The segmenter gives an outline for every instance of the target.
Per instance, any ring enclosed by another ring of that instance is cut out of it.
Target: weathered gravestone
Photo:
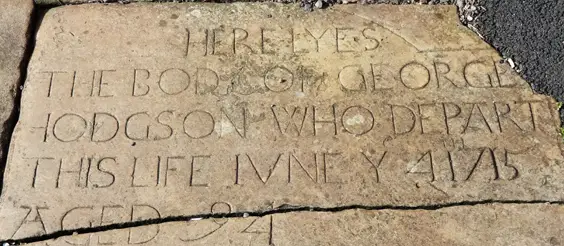
[[[444,208],[439,211],[427,211],[423,210],[405,211],[390,210],[372,211],[350,210],[332,213],[322,212],[306,212],[279,214],[260,217],[221,219],[166,223],[89,234],[69,236],[34,244],[30,246],[77,245],[217,245],[274,245],[278,246],[311,245],[357,245],[361,246],[382,245],[442,245],[446,246],[459,245],[561,245],[564,241],[564,215],[564,206],[554,205],[485,205]],[[223,208],[229,208],[223,203]]]
[[[81,228],[168,217],[207,214],[218,205],[229,208],[228,212],[266,211],[288,206],[330,208],[354,205],[396,208],[498,201],[562,201],[564,185],[561,142],[556,104],[551,98],[533,94],[526,82],[519,78],[488,45],[458,23],[454,6],[338,6],[329,10],[305,13],[296,6],[269,4],[133,4],[68,6],[49,10],[41,23],[23,95],[21,115],[12,140],[0,210],[0,239],[19,239]]]

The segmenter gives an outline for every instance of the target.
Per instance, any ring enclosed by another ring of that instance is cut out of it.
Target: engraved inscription
[[[222,13],[206,5],[126,5],[137,18],[126,18],[112,6],[89,6],[87,14],[108,15],[114,24],[77,21],[72,8],[83,9],[83,5],[64,7],[47,13],[38,32],[38,38],[23,92],[21,114],[10,147],[0,205],[0,240],[23,238],[73,230],[163,218],[187,217],[172,235],[162,223],[60,239],[62,245],[157,245],[161,235],[180,245],[224,245],[213,240],[218,235],[228,235],[235,245],[278,245],[285,238],[276,232],[283,222],[271,214],[239,220],[227,219],[229,213],[250,213],[297,207],[400,206],[424,206],[486,201],[560,201],[563,187],[562,143],[553,99],[537,94],[480,40],[469,39],[465,30],[439,18],[432,10],[405,9],[406,13],[421,15],[438,25],[432,30],[395,22],[389,13],[368,15],[360,11],[321,11],[309,14],[295,13],[290,7],[270,6],[243,8],[254,15],[243,14],[237,6],[225,5]],[[51,31],[60,27],[61,33]]]

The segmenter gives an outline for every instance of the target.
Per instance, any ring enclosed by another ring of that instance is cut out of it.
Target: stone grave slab
[[[555,100],[532,92],[527,83],[517,76],[488,45],[459,23],[454,6],[339,6],[323,11],[305,12],[294,5],[262,4],[172,4],[81,5],[50,8],[42,21],[23,94],[21,113],[11,144],[0,208],[0,239],[20,239],[68,230],[160,218],[209,214],[214,204],[229,204],[230,212],[268,211],[283,207],[339,208],[353,205],[408,207],[499,201],[563,201],[564,192],[562,145]]]
[[[21,73],[21,64],[24,57],[27,44],[28,28],[30,24],[30,19],[33,6],[33,0],[24,0],[18,1],[4,0],[0,0],[0,6],[3,6],[0,10],[0,142],[0,156],[2,160],[1,166],[5,166],[4,159],[6,155],[5,150],[9,143],[13,124],[10,120],[13,113],[17,93],[22,74]]]
[[[349,210],[331,213],[325,212],[305,212],[278,214],[261,217],[218,219],[166,223],[95,233],[62,237],[54,240],[32,244],[32,246],[71,245],[203,245],[275,245],[279,246],[310,245],[357,245],[361,246],[378,245],[481,245],[561,245],[564,241],[564,206],[552,205],[525,205],[489,204],[487,205],[453,207],[430,211],[426,210],[401,211],[393,210],[368,211],[362,210]]]

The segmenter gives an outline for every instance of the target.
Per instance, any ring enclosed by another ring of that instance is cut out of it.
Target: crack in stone
[[[129,222],[111,224],[86,228],[80,228],[69,230],[63,230],[47,234],[0,242],[0,245],[17,245],[45,241],[65,236],[90,233],[103,232],[121,229],[133,228],[145,226],[161,224],[171,222],[178,222],[195,220],[214,219],[258,217],[262,217],[272,215],[299,212],[342,212],[348,210],[358,210],[375,211],[384,210],[407,211],[423,210],[432,211],[448,208],[457,207],[496,204],[512,204],[516,205],[533,204],[541,204],[564,205],[564,200],[557,200],[553,201],[547,200],[482,200],[478,201],[465,201],[450,203],[408,206],[410,205],[381,205],[377,206],[357,205],[353,205],[329,207],[296,206],[294,205],[284,204],[272,209],[257,211],[236,212],[232,213],[209,213],[186,216],[173,216]]]

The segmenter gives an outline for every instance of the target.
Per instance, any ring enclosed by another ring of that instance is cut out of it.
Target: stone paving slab
[[[286,4],[232,4],[169,4],[79,5],[49,9],[40,25],[22,100],[21,116],[12,139],[0,208],[0,239],[19,239],[106,224],[168,217],[207,214],[215,203],[230,203],[231,212],[266,211],[282,207],[407,206],[445,205],[481,201],[564,201],[563,161],[556,102],[548,97],[535,94],[486,43],[459,23],[454,6],[337,6],[326,11],[310,13]],[[120,208],[130,215],[107,221],[105,215]]]
[[[225,219],[214,219],[184,222],[175,222],[95,233],[63,237],[53,240],[31,244],[29,246],[80,245],[132,245],[142,243],[142,245],[285,245],[357,245],[361,246],[378,245],[442,245],[446,246],[459,245],[490,245],[495,246],[508,245],[543,245],[548,246],[561,245],[564,241],[564,206],[550,205],[496,205],[487,205],[454,207],[431,211],[420,210],[408,211],[396,211],[388,210],[376,211],[350,210],[332,213],[318,212],[306,212],[279,214],[262,217],[256,217]]]
[[[0,0],[0,6],[2,6],[0,10],[0,158],[0,170],[3,170],[6,155],[5,151],[9,143],[11,134],[15,123],[14,117],[17,113],[14,112],[15,103],[22,77],[21,71],[22,61],[24,59],[27,43],[28,32],[33,4],[33,0],[20,0],[16,1],[8,0]],[[2,178],[0,179],[1,184]]]

